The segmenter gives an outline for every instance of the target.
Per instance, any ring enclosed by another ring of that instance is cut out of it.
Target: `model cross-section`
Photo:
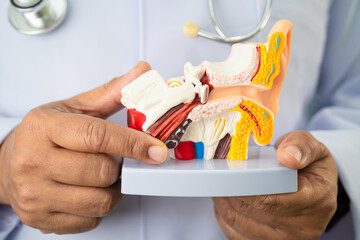
[[[128,109],[128,126],[147,133],[163,141],[169,149],[170,157],[182,160],[187,160],[196,158],[207,159],[217,159],[242,160],[247,159],[248,141],[251,135],[258,145],[268,145],[272,139],[274,126],[274,119],[278,111],[278,99],[287,68],[290,52],[292,24],[288,21],[283,20],[276,23],[272,29],[265,44],[259,43],[238,43],[233,45],[228,59],[222,62],[213,62],[205,61],[198,66],[194,66],[189,62],[184,65],[184,76],[167,79],[163,79],[157,71],[151,70],[142,75],[123,88],[121,101]]]

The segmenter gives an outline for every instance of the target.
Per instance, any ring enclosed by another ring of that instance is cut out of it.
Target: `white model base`
[[[185,161],[169,159],[164,163],[160,165],[152,165],[141,163],[132,159],[124,159],[121,181],[122,181],[122,194],[161,196],[195,197],[237,196],[287,193],[297,191],[297,170],[290,169],[283,166],[277,161],[276,154],[276,150],[272,147],[249,147],[249,156],[247,161],[232,161],[224,159],[205,160],[201,159],[197,159]]]

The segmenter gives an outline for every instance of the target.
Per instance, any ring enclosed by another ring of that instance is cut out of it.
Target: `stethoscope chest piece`
[[[8,17],[11,24],[15,29],[22,33],[30,35],[34,35],[44,33],[52,30],[58,26],[62,22],[65,17],[67,9],[67,0],[10,0],[10,5],[8,11]]]

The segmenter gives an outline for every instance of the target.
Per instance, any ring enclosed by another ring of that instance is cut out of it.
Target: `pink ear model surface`
[[[123,88],[121,101],[128,109],[128,126],[147,133],[163,141],[169,149],[170,157],[182,160],[187,160],[196,158],[211,159],[247,160],[248,139],[251,135],[258,145],[266,145],[270,143],[273,135],[274,118],[278,111],[278,100],[288,65],[290,53],[292,25],[289,21],[283,20],[276,23],[269,34],[266,43],[244,43],[233,44],[229,58],[222,62],[213,62],[205,61],[198,66],[194,66],[190,63],[186,63],[184,69],[184,76],[165,80],[154,70],[148,71]]]

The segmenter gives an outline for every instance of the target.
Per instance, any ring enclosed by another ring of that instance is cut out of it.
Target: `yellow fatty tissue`
[[[269,52],[263,43],[258,43],[260,47],[261,58],[260,65],[258,72],[251,82],[251,85],[257,85],[262,86],[268,89],[270,89],[272,86],[274,78],[279,74],[280,70],[280,62],[281,54],[283,50],[285,43],[285,35],[281,32],[277,32],[270,36],[270,41],[268,41],[269,47]]]
[[[268,110],[249,100],[245,100],[235,107],[229,110],[232,111],[239,111],[241,114],[241,120],[237,123],[235,131],[235,135],[232,135],[232,138],[229,152],[227,156],[228,160],[247,160],[248,140],[252,132],[254,139],[259,145],[264,145],[269,144],[272,138],[273,134],[273,117],[269,110]]]

